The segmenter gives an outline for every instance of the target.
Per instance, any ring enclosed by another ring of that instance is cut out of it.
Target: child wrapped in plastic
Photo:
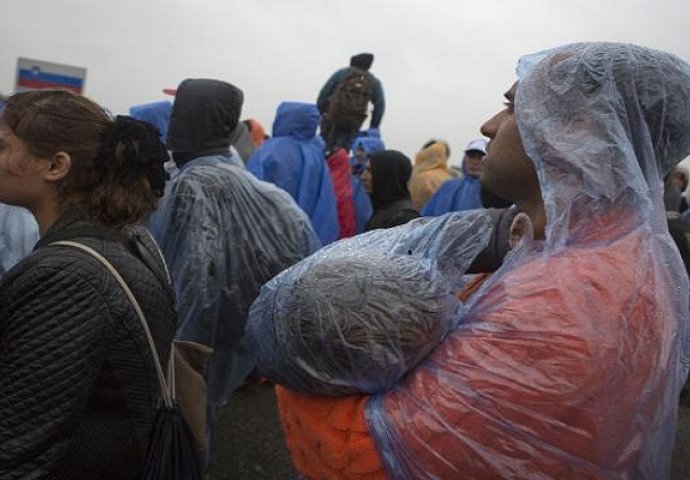
[[[477,255],[488,244],[492,221],[486,213],[475,212],[466,214],[453,214],[431,220],[423,219],[393,229],[376,231],[335,244],[320,251],[279,275],[266,285],[251,309],[248,330],[257,358],[259,374],[299,392],[325,395],[372,394],[387,392],[435,348],[457,321],[461,304],[456,295],[461,278]]]

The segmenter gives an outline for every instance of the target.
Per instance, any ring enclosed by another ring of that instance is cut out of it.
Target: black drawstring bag
[[[87,246],[73,241],[58,241],[50,244],[69,246],[76,248],[89,254],[101,262],[118,281],[135,310],[145,332],[160,386],[162,403],[157,412],[153,423],[149,445],[144,467],[140,480],[202,480],[201,467],[197,445],[192,432],[178,407],[175,395],[176,390],[174,370],[175,344],[173,343],[168,370],[168,383],[165,378],[159,357],[144,314],[138,302],[124,280],[110,262],[98,252]]]
[[[170,407],[164,405],[159,408],[154,421],[144,470],[140,478],[142,480],[201,480],[201,469],[196,446],[192,433],[188,425],[176,404],[174,404]]]

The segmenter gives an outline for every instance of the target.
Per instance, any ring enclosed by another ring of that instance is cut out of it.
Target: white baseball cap
[[[464,150],[464,152],[473,151],[479,151],[483,153],[484,154],[486,154],[486,150],[487,142],[486,140],[482,138],[483,139],[478,139],[470,141]]]

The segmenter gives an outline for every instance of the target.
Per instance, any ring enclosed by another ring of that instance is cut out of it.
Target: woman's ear
[[[69,154],[63,151],[59,151],[53,155],[49,162],[48,168],[43,172],[43,178],[47,181],[57,181],[62,179],[67,176],[71,168],[71,158]]]

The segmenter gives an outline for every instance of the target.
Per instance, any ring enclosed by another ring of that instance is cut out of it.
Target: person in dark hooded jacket
[[[339,238],[339,227],[335,191],[323,151],[323,144],[316,136],[316,130],[319,120],[319,113],[313,104],[294,102],[283,102],[278,107],[273,126],[273,138],[269,139],[253,153],[246,168],[258,178],[276,185],[289,193],[308,216],[323,245],[328,245]]]
[[[177,338],[207,345],[214,349],[207,370],[209,424],[208,435],[211,441],[216,412],[234,390],[242,384],[254,367],[254,358],[245,341],[244,330],[249,308],[264,283],[281,271],[314,252],[320,245],[307,216],[286,192],[269,183],[258,180],[246,170],[238,156],[230,153],[232,134],[239,120],[243,97],[241,90],[227,82],[203,79],[187,79],[177,89],[167,142],[179,170],[168,184],[160,206],[150,220],[151,230],[160,245],[169,266],[174,283],[179,316]]]
[[[383,228],[389,228],[404,224],[413,219],[418,217],[419,213],[414,207],[411,200],[408,185],[412,170],[411,162],[405,155],[398,151],[392,150],[384,150],[372,154],[368,165],[362,175],[362,181],[366,190],[370,193],[372,205],[374,210],[372,216],[365,226],[365,231]]]

